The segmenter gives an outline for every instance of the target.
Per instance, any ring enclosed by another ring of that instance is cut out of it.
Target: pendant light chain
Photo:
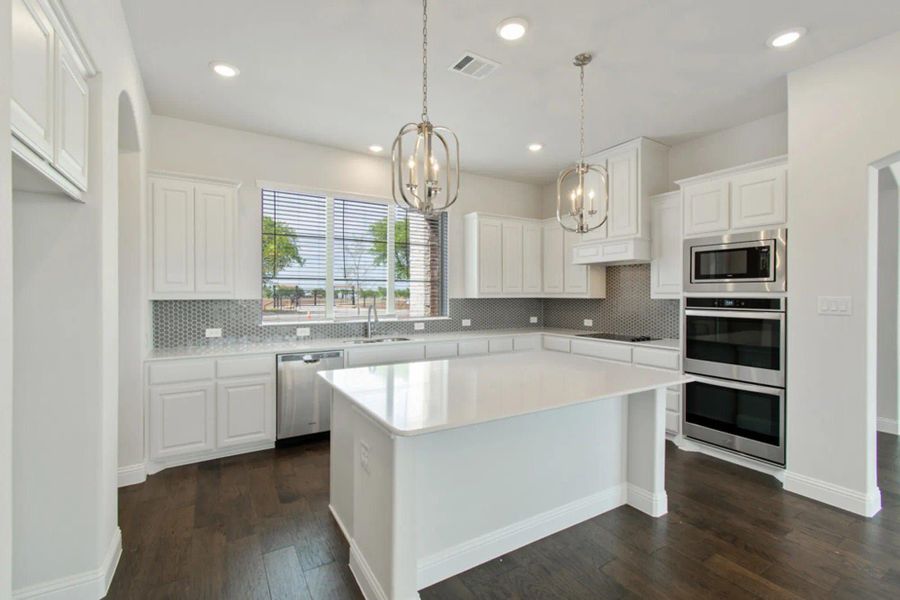
[[[585,143],[584,141],[585,137],[584,133],[585,115],[584,86],[584,67],[582,64],[580,67],[580,163],[584,164]]]
[[[427,14],[427,0],[423,0],[423,25],[422,29],[423,41],[423,55],[422,59],[423,67],[423,79],[422,90],[423,96],[422,115],[421,115],[423,122],[428,122],[428,107],[427,103],[428,99],[427,79],[428,75],[428,63],[427,52],[428,46],[427,23],[428,19]]]

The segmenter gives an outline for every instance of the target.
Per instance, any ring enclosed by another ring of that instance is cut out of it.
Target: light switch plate
[[[205,331],[205,338],[221,338],[223,333],[221,328],[206,328]]]
[[[591,319],[584,319],[583,323],[585,327],[592,327],[593,325],[593,320]]]
[[[852,297],[848,296],[819,296],[817,300],[818,310],[818,315],[829,316],[848,316],[852,315]]]
[[[471,325],[471,319],[462,319],[461,322],[461,326],[464,327],[470,327]]]
[[[299,327],[297,328],[296,329],[296,333],[297,337],[308,337],[312,334],[309,327]]]
[[[423,322],[417,322],[415,323],[414,324],[414,330],[420,331],[425,329],[425,323]]]
[[[531,316],[530,319],[530,323],[534,324],[538,323],[538,317],[535,316]]]
[[[364,472],[369,473],[369,447],[364,441],[360,441],[360,456],[360,466]]]

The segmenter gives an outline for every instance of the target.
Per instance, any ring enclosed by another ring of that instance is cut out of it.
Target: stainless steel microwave
[[[684,241],[684,260],[686,265],[684,287],[685,292],[747,293],[768,292],[783,292],[787,291],[786,276],[786,229],[773,229],[753,232],[730,234],[713,237],[688,239]]]

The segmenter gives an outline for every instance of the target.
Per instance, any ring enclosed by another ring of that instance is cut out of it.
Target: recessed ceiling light
[[[528,24],[526,20],[518,17],[515,17],[504,20],[497,26],[496,31],[501,38],[508,41],[518,40],[524,36],[527,30]]]
[[[532,143],[528,145],[528,150],[532,152],[536,152],[540,151],[543,147],[542,144],[538,143]]]
[[[232,78],[236,76],[240,73],[240,70],[236,67],[227,63],[221,62],[210,62],[210,68],[217,74],[226,78]]]
[[[383,147],[379,145],[369,145],[369,150],[374,153],[379,153],[383,151]]]
[[[793,44],[801,38],[806,33],[806,29],[802,27],[796,27],[778,33],[770,37],[767,42],[770,47],[777,48],[784,48]]]

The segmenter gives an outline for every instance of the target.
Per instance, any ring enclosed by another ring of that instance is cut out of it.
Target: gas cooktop
[[[625,342],[645,342],[658,340],[662,338],[655,338],[648,336],[639,336],[623,334],[604,333],[601,332],[597,333],[590,333],[578,334],[578,337],[584,337],[598,339],[602,339]]]

